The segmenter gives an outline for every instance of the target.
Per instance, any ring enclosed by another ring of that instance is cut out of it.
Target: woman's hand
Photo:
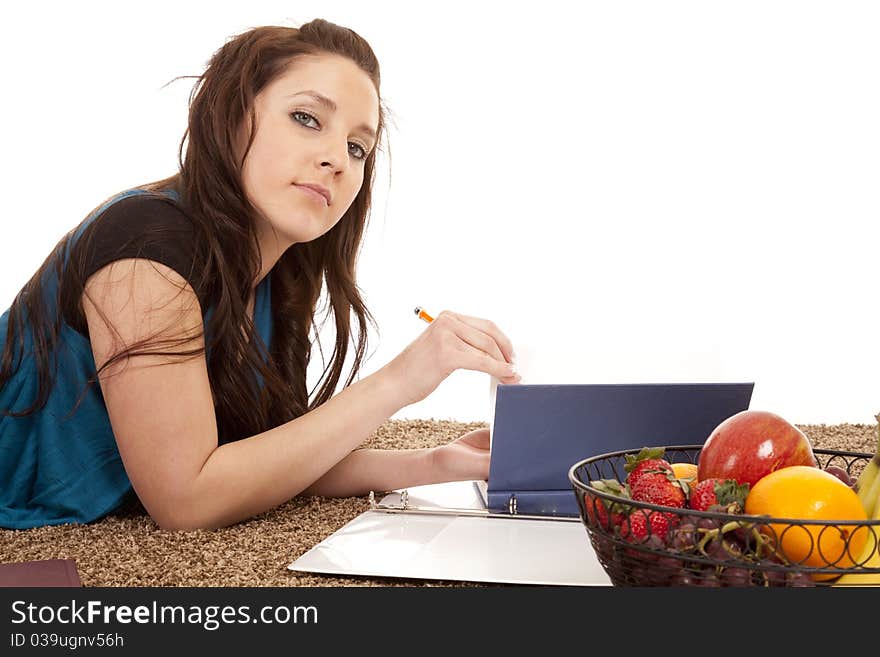
[[[503,384],[518,383],[520,378],[513,363],[513,348],[509,339],[489,320],[462,315],[444,310],[434,320],[404,351],[386,366],[401,396],[400,403],[404,406],[420,401],[436,389],[443,380],[456,370],[461,369],[484,372],[495,377]]]
[[[431,449],[431,480],[442,481],[487,480],[489,473],[490,454],[489,443],[489,428],[472,431],[445,445]]]

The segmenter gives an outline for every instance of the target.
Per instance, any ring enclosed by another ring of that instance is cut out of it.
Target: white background
[[[756,381],[752,408],[766,408],[798,423],[871,423],[880,406],[880,348],[877,344],[880,186],[880,6],[873,2],[710,2],[456,2],[289,2],[7,3],[0,13],[4,205],[2,217],[0,303],[5,308],[57,241],[103,199],[123,189],[174,173],[191,80],[164,85],[176,76],[199,74],[212,53],[230,36],[261,23],[295,26],[319,16],[352,28],[370,41],[382,64],[383,97],[393,113],[387,157],[380,164],[374,210],[361,261],[359,282],[379,325],[365,375],[389,361],[425,328],[411,313],[415,304],[491,318],[514,339],[528,382]],[[488,421],[488,376],[464,371],[451,375],[429,399],[398,412],[397,417]]]

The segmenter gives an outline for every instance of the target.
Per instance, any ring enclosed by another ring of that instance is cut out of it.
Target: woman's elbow
[[[195,531],[206,528],[195,518],[190,518],[181,514],[165,513],[150,513],[150,516],[160,530],[172,532],[182,532]]]
[[[174,532],[187,532],[216,529],[223,526],[223,523],[219,523],[194,509],[194,505],[184,502],[161,504],[161,508],[147,509],[152,519],[160,530]]]

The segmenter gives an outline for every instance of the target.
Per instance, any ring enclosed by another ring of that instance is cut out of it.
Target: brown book
[[[0,587],[82,587],[81,582],[74,559],[49,559],[14,563],[0,563]]]

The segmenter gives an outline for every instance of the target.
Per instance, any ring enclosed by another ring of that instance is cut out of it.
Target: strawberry
[[[656,470],[652,469],[644,470],[634,485],[630,485],[630,494],[632,499],[658,505],[680,508],[684,507],[686,502],[686,485],[677,479],[672,471],[662,469]]]
[[[589,523],[607,529],[620,525],[630,507],[619,502],[607,500],[587,492],[584,496],[584,503]],[[590,486],[596,490],[620,497],[629,498],[628,490],[617,481],[613,479],[590,481]],[[609,517],[609,507],[611,512]]]
[[[672,468],[669,462],[662,458],[665,451],[663,447],[649,448],[644,446],[637,455],[625,454],[625,463],[624,468],[627,473],[627,483],[631,489],[638,484],[638,482],[644,473],[651,471],[666,470],[672,473]]]
[[[641,543],[647,540],[649,536],[654,535],[665,541],[670,528],[677,525],[677,518],[674,514],[644,509],[635,509],[628,517],[627,521],[620,526],[620,534],[623,539],[631,543]]]
[[[744,508],[745,499],[749,491],[749,483],[740,484],[734,479],[709,478],[699,482],[696,486],[692,486],[689,494],[688,505],[691,509],[703,511],[709,510],[711,506],[720,505],[726,508],[726,512],[741,513]]]

